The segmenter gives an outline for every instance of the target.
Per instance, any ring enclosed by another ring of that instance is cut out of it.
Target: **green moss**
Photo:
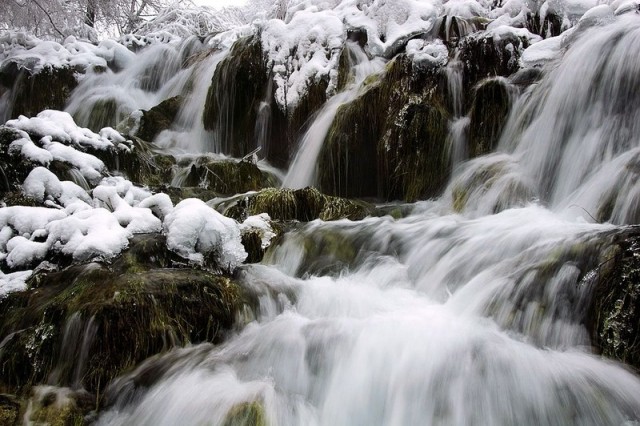
[[[310,221],[316,219],[321,219],[327,221],[336,220],[345,218],[353,220],[359,220],[374,213],[374,208],[368,203],[324,195],[314,188],[308,187],[300,190],[268,188],[248,197],[244,202],[244,206],[231,206],[225,211],[225,215],[240,220],[249,216],[267,212],[272,220],[281,221],[297,220],[302,221]]]
[[[262,403],[256,401],[252,402],[248,402],[236,405],[229,412],[223,424],[225,426],[265,426],[268,424],[266,414]]]

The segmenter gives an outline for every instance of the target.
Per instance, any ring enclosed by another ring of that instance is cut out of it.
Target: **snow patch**
[[[165,217],[164,228],[167,238],[167,247],[194,263],[202,265],[207,257],[214,256],[216,261],[219,266],[233,270],[246,259],[247,254],[241,243],[240,229],[237,222],[220,214],[199,199],[186,199],[177,204],[173,211]]]

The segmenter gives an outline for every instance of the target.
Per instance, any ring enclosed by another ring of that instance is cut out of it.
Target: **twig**
[[[36,5],[37,6],[42,10],[49,20],[54,30],[60,34],[60,36],[64,38],[65,36],[56,26],[51,16],[46,10],[44,7],[39,4],[37,0],[32,0]]]
[[[568,207],[577,207],[581,209],[596,223],[601,224],[602,222],[596,219],[584,208],[576,204],[573,204]]]

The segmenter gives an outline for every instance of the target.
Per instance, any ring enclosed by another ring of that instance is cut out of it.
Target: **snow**
[[[1,270],[0,273],[0,298],[1,298],[12,292],[23,291],[27,289],[27,285],[26,282],[32,274],[31,269],[26,271],[21,271],[8,274],[4,274]]]
[[[30,118],[22,116],[15,120],[9,120],[6,125],[40,137],[50,136],[54,140],[66,143],[72,143],[84,147],[88,147],[101,150],[107,149],[113,146],[108,136],[114,137],[115,130],[106,128],[101,131],[105,135],[93,133],[90,129],[78,127],[69,113],[61,111],[51,110],[46,110],[39,113],[36,117]],[[123,140],[123,136],[118,136],[117,141]]]
[[[526,67],[531,67],[542,66],[549,62],[558,58],[561,54],[563,36],[558,36],[554,37],[548,38],[537,43],[533,44],[523,51],[521,58],[522,64]]]
[[[128,246],[128,241],[131,236],[130,232],[121,226],[114,214],[102,208],[80,211],[63,219],[50,222],[45,229],[48,233],[47,244],[53,250],[72,257],[73,261],[86,261],[96,258],[109,259],[117,255]]]
[[[133,207],[120,197],[116,186],[100,185],[93,190],[93,194],[96,204],[109,209],[117,220],[119,224],[132,234],[160,232],[162,229],[162,221],[156,217],[150,209],[145,208]]]
[[[14,141],[10,144],[9,151],[10,154],[14,154],[18,153],[27,160],[47,166],[53,159],[52,154],[48,151],[37,146],[27,136]]]
[[[289,23],[276,19],[268,21],[262,30],[262,41],[263,47],[267,53],[268,65],[274,72],[274,81],[276,85],[276,100],[283,110],[293,110],[305,94],[310,82],[317,81],[324,76],[329,76],[331,70],[337,69],[341,50],[346,38],[346,34],[340,16],[332,11],[317,12],[313,10],[301,10],[294,15]],[[335,87],[337,81],[333,81],[328,84]],[[331,76],[336,80],[337,74]]]
[[[448,49],[441,40],[437,39],[431,42],[420,39],[416,39],[408,41],[406,48],[406,54],[413,62],[420,66],[432,67],[443,66],[447,64],[448,60]]]
[[[141,201],[138,205],[138,207],[143,208],[147,208],[151,210],[155,216],[162,220],[164,220],[166,216],[172,212],[174,207],[172,201],[168,195],[163,193],[158,193],[160,194],[155,194]]]
[[[246,259],[247,254],[241,243],[240,228],[235,221],[222,215],[198,199],[186,199],[177,204],[172,212],[165,217],[164,228],[167,238],[167,247],[196,264],[204,264],[205,258],[214,255],[218,265],[232,270]]]
[[[271,218],[266,212],[258,215],[250,216],[240,225],[240,229],[243,234],[250,232],[257,232],[261,239],[261,248],[266,249],[271,244],[271,240],[276,236],[270,224]]]
[[[92,201],[84,189],[72,182],[68,181],[61,182],[57,176],[44,167],[37,167],[30,172],[23,184],[23,193],[27,196],[42,203],[46,200],[51,201],[63,207],[68,207],[78,203],[84,204],[84,208],[90,208]],[[74,210],[80,207],[75,205]]]

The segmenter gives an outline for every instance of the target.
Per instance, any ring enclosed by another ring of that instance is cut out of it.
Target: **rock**
[[[593,286],[593,295],[590,306],[587,324],[591,334],[592,342],[597,351],[604,356],[626,363],[636,369],[640,368],[640,228],[636,226],[621,232],[613,244],[602,254],[599,264],[592,272]]]
[[[45,424],[55,426],[79,426],[89,424],[85,420],[85,413],[95,408],[91,403],[96,401],[83,391],[76,391],[66,388],[56,388],[52,386],[38,386],[34,388],[34,394],[29,402],[28,420],[36,424]]]
[[[464,68],[463,84],[465,93],[469,93],[475,84],[484,79],[498,76],[507,77],[519,71],[519,59],[522,51],[529,46],[529,42],[526,38],[517,36],[513,34],[503,34],[498,40],[490,35],[480,35],[472,34],[459,41],[459,59],[463,62]]]
[[[273,221],[286,221],[295,220],[304,222],[318,219],[329,221],[346,218],[352,220],[359,220],[373,213],[374,207],[362,201],[358,201],[324,195],[314,188],[306,188],[297,190],[269,188],[240,199],[236,204],[229,207],[225,210],[225,215],[233,218],[240,222],[244,221],[247,217],[266,212]]]
[[[328,81],[322,79],[310,82],[306,93],[297,104],[294,110],[283,111],[279,107],[273,94],[273,81],[266,64],[266,60],[259,37],[251,36],[237,41],[232,48],[230,54],[217,65],[208,93],[203,118],[205,128],[216,132],[216,138],[219,144],[219,152],[236,157],[243,157],[261,145],[262,151],[258,154],[277,167],[284,167],[288,164],[292,149],[303,131],[305,122],[325,103]]]
[[[32,290],[11,294],[0,301],[0,339],[3,343],[0,352],[0,388],[21,391],[44,382],[75,388],[81,387],[92,393],[101,392],[112,379],[150,356],[188,343],[219,342],[234,323],[236,313],[243,304],[240,288],[228,277],[201,270],[178,268],[183,261],[168,251],[163,237],[159,235],[137,235],[130,243],[131,247],[111,264],[95,263],[71,266],[58,272],[39,272],[29,282]]]
[[[136,135],[138,137],[145,141],[152,142],[161,131],[169,129],[177,116],[184,100],[182,96],[175,96],[164,101],[147,111],[143,111],[140,121],[140,125]]]
[[[439,194],[448,178],[450,168],[447,143],[449,112],[447,108],[447,89],[446,78],[439,68],[417,68],[405,55],[401,55],[387,65],[386,72],[380,76],[373,76],[366,80],[360,96],[353,101],[340,107],[329,131],[319,158],[319,187],[323,192],[344,197],[372,197],[389,200],[400,199],[410,201]]]
[[[482,81],[475,88],[470,112],[469,139],[469,156],[473,158],[493,152],[508,118],[511,106],[511,88],[505,80],[500,78],[493,78]]]
[[[253,402],[248,402],[236,405],[229,412],[222,426],[267,426],[266,414],[262,403],[255,401]]]
[[[37,73],[33,73],[24,68],[20,68],[15,62],[9,62],[0,71],[0,84],[11,89],[13,101],[10,108],[9,118],[16,118],[20,115],[33,117],[43,110],[50,109],[63,110],[72,90],[78,85],[76,78],[76,70],[71,67],[65,67],[59,68],[45,67]]]
[[[220,144],[221,152],[237,157],[242,157],[252,151],[256,147],[253,142],[254,126],[257,120],[258,109],[261,101],[265,98],[268,82],[268,74],[263,56],[261,43],[259,37],[249,37],[237,41],[233,46],[228,56],[218,64],[207,97],[203,118],[205,128],[209,130],[215,130]]]
[[[0,126],[0,197],[4,198],[8,192],[20,193],[19,187],[32,169],[40,165],[22,158],[20,154],[16,152],[10,152],[9,148],[11,143],[16,140],[22,138],[16,130],[4,126]]]
[[[21,408],[20,403],[14,396],[8,395],[0,394],[0,424],[8,426],[17,426],[22,423],[20,420]]]
[[[542,20],[539,12],[532,14],[528,14],[527,17],[526,27],[533,33],[542,36],[543,38],[554,37],[559,35],[566,29],[562,27],[563,21],[562,17],[548,11],[547,12]]]

